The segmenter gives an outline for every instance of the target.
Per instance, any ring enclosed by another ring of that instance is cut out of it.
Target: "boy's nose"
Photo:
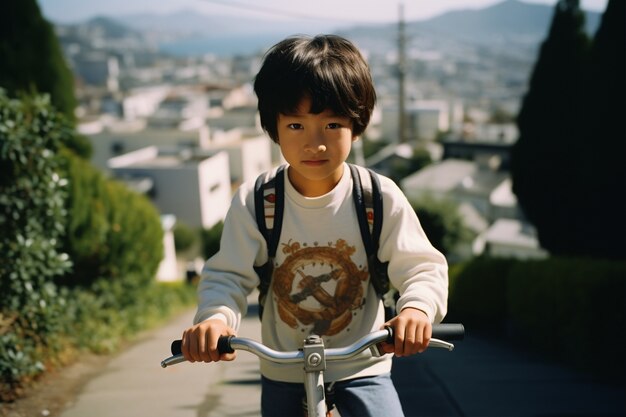
[[[319,144],[319,145],[311,147],[311,151],[315,152],[316,153],[321,152],[325,152],[326,150],[327,149],[325,145],[321,144]]]
[[[322,142],[324,141],[317,137],[311,137],[305,146],[305,148],[308,152],[315,153],[325,152],[327,149],[326,145]]]

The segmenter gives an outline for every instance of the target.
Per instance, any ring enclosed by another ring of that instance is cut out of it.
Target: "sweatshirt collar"
[[[318,208],[328,206],[336,202],[343,201],[347,193],[350,189],[350,170],[346,163],[344,163],[344,167],[343,174],[338,184],[329,192],[323,195],[315,197],[306,197],[299,193],[293,186],[289,180],[286,169],[282,172],[285,177],[285,195],[294,203],[305,208]]]

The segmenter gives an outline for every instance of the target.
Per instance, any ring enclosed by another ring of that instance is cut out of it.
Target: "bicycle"
[[[327,363],[348,359],[368,349],[376,356],[384,354],[379,350],[377,345],[383,342],[393,343],[393,328],[387,328],[367,334],[351,345],[339,348],[325,348],[322,338],[316,335],[311,335],[304,340],[302,349],[295,351],[282,352],[271,349],[261,343],[251,339],[233,336],[221,336],[218,341],[218,352],[223,353],[232,353],[236,350],[247,351],[263,359],[277,363],[300,363],[304,364],[305,379],[304,383],[306,396],[307,412],[308,417],[326,417],[331,414],[327,411],[323,374],[326,369]],[[447,324],[433,325],[429,347],[442,348],[452,351],[455,347],[452,343],[440,339],[461,340],[464,336],[464,328],[462,324]],[[187,361],[181,353],[181,340],[175,340],[171,345],[172,356],[163,360],[161,364],[162,368]]]

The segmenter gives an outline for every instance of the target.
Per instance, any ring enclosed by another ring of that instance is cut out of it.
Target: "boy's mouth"
[[[305,160],[301,162],[305,165],[312,166],[319,166],[324,164],[328,161],[325,159],[318,159],[314,160]]]

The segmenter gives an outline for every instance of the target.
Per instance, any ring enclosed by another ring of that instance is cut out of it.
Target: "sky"
[[[405,20],[410,21],[427,19],[452,10],[472,9],[488,7],[503,0],[407,0],[403,1],[375,0],[211,0],[111,0],[104,1],[96,0],[38,0],[44,16],[55,23],[69,23],[87,20],[96,15],[112,16],[147,12],[164,13],[186,9],[197,10],[206,14],[288,19],[306,16],[307,18],[349,23],[388,23],[397,21],[399,13],[399,5],[403,4]],[[580,0],[581,8],[588,10],[603,12],[608,0]],[[558,0],[523,0],[530,3],[554,5]]]

